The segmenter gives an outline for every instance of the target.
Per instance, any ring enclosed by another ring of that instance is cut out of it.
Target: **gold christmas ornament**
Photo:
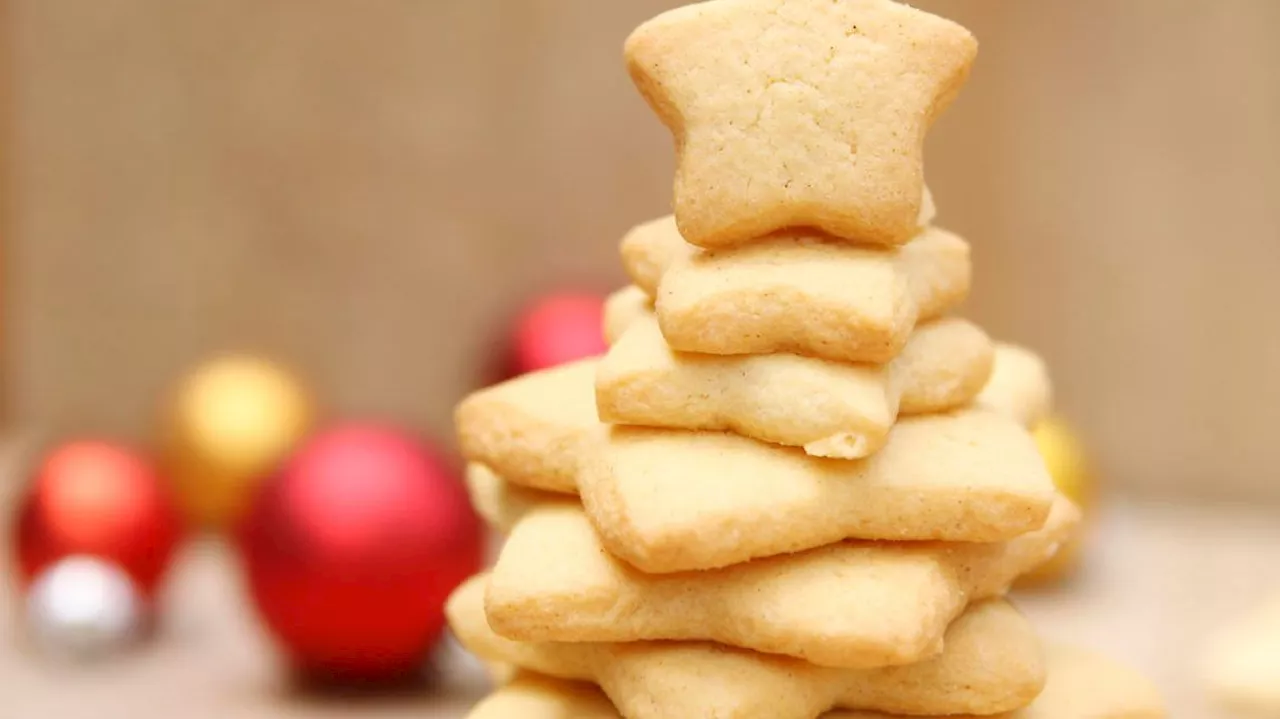
[[[1021,583],[1030,585],[1049,583],[1063,579],[1077,567],[1080,561],[1083,537],[1089,526],[1097,489],[1096,480],[1085,448],[1071,427],[1063,418],[1054,416],[1046,419],[1037,426],[1033,435],[1047,468],[1059,491],[1074,502],[1081,509],[1084,519],[1077,527],[1072,538],[1062,546],[1054,558],[1023,578]]]
[[[197,367],[177,385],[164,415],[163,444],[167,471],[172,480],[180,504],[192,523],[216,529],[235,521],[247,505],[257,484],[285,457],[310,429],[314,413],[311,397],[292,373],[271,361],[251,356],[226,356]]]

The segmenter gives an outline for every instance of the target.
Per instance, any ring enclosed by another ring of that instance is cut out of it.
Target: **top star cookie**
[[[625,43],[629,72],[643,96],[675,136],[678,160],[673,206],[679,230],[690,243],[710,248],[738,245],[786,227],[811,227],[852,242],[900,246],[917,233],[924,189],[923,146],[927,130],[963,86],[978,49],[976,39],[958,24],[889,0],[713,0],[669,11],[639,27]]]

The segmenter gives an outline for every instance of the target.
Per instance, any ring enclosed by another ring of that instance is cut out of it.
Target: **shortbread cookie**
[[[578,482],[583,502],[609,551],[645,572],[660,573],[722,567],[752,559],[808,549],[850,538],[896,540],[1002,541],[1041,527],[1048,516],[1056,491],[1029,432],[1008,418],[986,410],[966,410],[952,413],[909,417],[897,423],[883,449],[864,460],[835,460],[810,457],[799,450],[768,445],[730,433],[690,432],[618,427],[604,433],[598,450],[584,454]]]
[[[970,321],[959,318],[942,318],[918,327],[899,356],[890,363],[895,383],[900,383],[899,415],[910,415],[940,412],[967,404],[987,386],[993,374],[996,357],[994,345],[984,331]],[[949,362],[944,355],[950,355]]]
[[[629,285],[611,294],[606,300],[603,320],[606,343],[611,346],[621,339],[634,322],[644,319],[653,320],[654,316],[652,303],[637,285]]]
[[[485,464],[510,482],[551,491],[576,492],[577,461],[586,450],[581,442],[599,427],[594,392],[595,359],[588,359],[528,374],[482,390],[466,398],[455,411],[455,423],[463,456],[470,461]]]
[[[635,226],[625,234],[620,244],[620,253],[624,268],[634,284],[651,299],[656,296],[660,280],[672,263],[678,260],[687,260],[700,251],[697,247],[686,242],[679,232],[673,215],[667,215]],[[925,203],[920,220],[921,231],[933,222],[936,212],[932,196],[926,186]],[[628,294],[635,296],[629,288]],[[804,236],[791,233],[796,237]]]
[[[1231,623],[1212,636],[1204,661],[1204,670],[1210,691],[1225,705],[1260,716],[1280,716],[1280,598],[1276,598]]]
[[[994,351],[989,338],[975,325],[959,318],[945,318],[920,326],[897,359],[886,365],[854,365],[785,354],[732,356],[681,354],[669,349],[654,319],[639,316],[598,365],[596,381],[597,410],[603,422],[696,430],[727,430],[767,442],[802,447],[811,455],[855,459],[877,452],[898,415],[940,412],[967,404],[986,385],[991,374]]]
[[[467,715],[467,719],[623,719],[613,705],[597,686],[589,683],[554,679],[529,672],[523,672],[476,705]]]
[[[521,518],[537,508],[552,504],[573,504],[573,496],[561,493],[534,489],[511,484],[505,481],[483,464],[472,462],[467,465],[465,472],[465,482],[471,503],[482,520],[492,528],[500,532],[509,532]]]
[[[1149,681],[1129,669],[1099,654],[1070,647],[1053,645],[1046,647],[1047,683],[1042,693],[1028,706],[1022,709],[991,716],[986,719],[1163,719],[1166,715],[1163,702]],[[615,707],[598,688],[586,683],[561,680],[525,673],[475,707],[467,719],[623,719]],[[823,715],[821,719],[901,719],[894,716],[871,712],[837,710]],[[933,719],[977,719],[971,715]]]
[[[907,245],[895,250],[857,248],[814,238],[776,236],[745,247],[721,251],[698,251],[672,262],[660,282],[655,301],[656,315],[669,346],[679,351],[721,355],[790,353],[843,362],[886,363],[900,352],[917,323],[941,315],[961,302],[968,294],[971,278],[970,250],[964,239],[933,227]]]
[[[624,269],[634,285],[639,288],[651,299],[656,297],[661,279],[675,262],[687,260],[700,252],[698,248],[687,243],[680,235],[673,216],[667,215],[635,226],[625,234],[620,244],[620,254]]]
[[[1048,371],[1042,359],[1035,353],[1023,347],[1001,342],[997,347],[995,362],[991,379],[975,401],[978,405],[991,408],[1014,417],[1025,426],[1034,427],[1049,413],[1052,403],[1052,387]]]
[[[676,504],[688,504],[689,512],[676,507],[668,530],[676,537],[698,537],[701,530],[691,524],[705,511],[714,523],[706,532],[748,530],[744,552],[708,551],[721,566],[771,554],[810,548],[852,536],[842,533],[862,526],[862,516],[878,531],[863,538],[997,541],[1040,526],[1053,494],[1039,459],[1036,474],[1020,473],[1018,457],[1027,454],[1022,448],[1010,453],[1011,465],[1000,462],[1001,447],[1008,442],[1019,448],[1031,438],[1011,439],[1007,422],[988,439],[978,436],[962,411],[954,416],[908,418],[898,424],[908,429],[902,449],[888,454],[891,464],[879,456],[853,463],[796,459],[793,453],[779,449],[788,469],[764,476],[748,470],[745,480],[726,476],[699,477],[697,469],[684,468],[670,495]],[[477,393],[463,402],[456,415],[463,454],[471,461],[485,464],[514,484],[563,492],[579,492],[579,462],[599,450],[605,437],[594,407],[594,361],[533,373]],[[610,482],[596,482],[595,503],[629,523],[635,498],[644,496],[643,486],[610,489]],[[951,455],[967,464],[957,470],[911,460],[913,451],[940,457]],[[703,455],[715,453],[716,433],[688,433],[692,445]],[[754,452],[770,453],[767,446],[738,437],[723,440],[744,450],[729,455],[747,458]],[[881,474],[899,466],[910,472],[889,482]],[[876,518],[870,502],[882,502],[893,513]],[[958,442],[972,444],[957,448],[947,437],[952,428],[961,428]],[[791,482],[791,464],[811,466]],[[636,519],[644,536],[653,531],[640,512]],[[636,556],[648,566],[657,566],[641,552]],[[982,463],[997,464],[995,471],[984,472]],[[843,481],[865,475],[872,481]],[[790,510],[774,521],[780,506]],[[922,434],[915,426],[933,426]],[[775,507],[773,493],[784,501]],[[1015,391],[1013,397],[1035,394]],[[906,502],[901,512],[894,502]]]
[[[635,285],[630,285],[613,293],[606,298],[603,313],[603,334],[607,345],[611,345],[617,342],[633,322],[643,317],[651,317],[653,313],[652,302],[642,289]]]
[[[976,400],[977,404],[1011,416],[1027,427],[1034,427],[1048,414],[1052,406],[1052,385],[1045,363],[1037,354],[1025,348],[1008,343],[996,343],[992,372],[987,384]],[[607,304],[605,320],[610,343],[616,343],[635,320],[653,317],[653,307],[642,298],[643,293],[637,286],[631,285],[615,293]],[[900,406],[899,413],[907,413],[906,409]]]
[[[786,227],[811,226],[855,242],[898,245],[917,231],[923,200],[923,146],[928,129],[963,85],[978,49],[975,38],[958,24],[889,0],[733,0],[701,3],[669,11],[642,25],[626,41],[627,68],[641,93],[674,136],[678,155],[673,206],[682,232],[691,243],[707,247],[738,245]]]
[[[826,667],[863,668],[914,663],[940,653],[945,628],[971,602],[1005,593],[1016,578],[1049,559],[1077,521],[1078,513],[1068,500],[1059,498],[1044,528],[1002,543],[844,542],[804,552],[731,566],[716,571],[654,575],[638,572],[608,554],[581,508],[567,503],[540,505],[515,526],[490,577],[485,608],[490,626],[504,637],[526,641],[625,642],[644,640],[708,640],[757,651],[794,656]]]
[[[468,649],[487,660],[509,662],[523,669],[563,679],[597,682],[624,715],[632,719],[667,719],[671,717],[734,717],[738,719],[814,719],[829,708],[868,709],[910,714],[996,713],[1025,706],[1042,690],[1045,679],[1042,649],[1030,624],[1007,603],[996,599],[974,605],[948,628],[944,652],[936,658],[913,665],[857,670],[824,668],[791,658],[733,649],[709,643],[638,642],[634,643],[524,643],[505,639],[491,630],[482,607],[487,577],[481,576],[464,583],[450,598],[446,610],[452,629]]]

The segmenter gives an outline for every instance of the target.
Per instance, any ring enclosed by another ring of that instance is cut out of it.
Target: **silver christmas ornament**
[[[133,582],[122,570],[110,563],[93,557],[73,556],[62,560],[45,570],[30,587],[26,605],[28,630],[37,649],[43,654],[64,660],[83,661],[114,654],[129,646],[138,636],[143,622],[143,603]]]

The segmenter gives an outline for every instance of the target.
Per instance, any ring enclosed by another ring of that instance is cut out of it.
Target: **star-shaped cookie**
[[[1123,717],[1127,719],[1160,719],[1167,716],[1164,704],[1155,688],[1146,679],[1127,667],[1095,653],[1064,645],[1050,645],[1044,651],[1049,676],[1044,691],[1028,706],[1010,713],[988,716],[987,719],[1078,719],[1082,717]],[[474,709],[467,719],[568,719],[623,719],[604,693],[589,684],[554,679],[526,672],[504,685]],[[822,715],[821,719],[895,719],[892,715],[860,711],[834,711]],[[948,719],[977,719],[952,714]]]
[[[1007,602],[993,598],[972,606],[948,627],[942,654],[917,664],[869,669],[845,669],[822,667],[792,658],[740,650],[706,642],[559,643],[513,641],[498,634],[489,624],[483,605],[488,577],[480,574],[461,585],[451,596],[445,609],[449,624],[461,644],[485,661],[504,663],[552,677],[598,684],[624,716],[634,719],[702,718],[767,719],[814,719],[832,708],[875,710],[912,715],[995,714],[1028,705],[1042,690],[1047,679],[1042,647],[1030,623]]]
[[[841,542],[812,550],[734,565],[719,570],[658,575],[639,573],[608,553],[581,507],[561,500],[532,506],[511,532],[492,573],[485,598],[489,626],[507,638],[529,641],[628,642],[647,640],[711,641],[767,653],[794,656],[822,666],[857,668],[913,664],[940,653],[946,627],[972,602],[1005,594],[1015,579],[1050,559],[1076,526],[1078,511],[1068,500],[1058,497],[1043,527],[1003,543]]]
[[[926,132],[963,86],[978,49],[975,38],[958,24],[889,0],[714,0],[668,11],[638,28],[625,43],[628,68],[638,89],[675,137],[678,159],[673,207],[681,233],[689,242],[706,248],[737,245],[786,227],[814,227],[852,242],[901,245],[918,232],[924,190],[923,147]]]

